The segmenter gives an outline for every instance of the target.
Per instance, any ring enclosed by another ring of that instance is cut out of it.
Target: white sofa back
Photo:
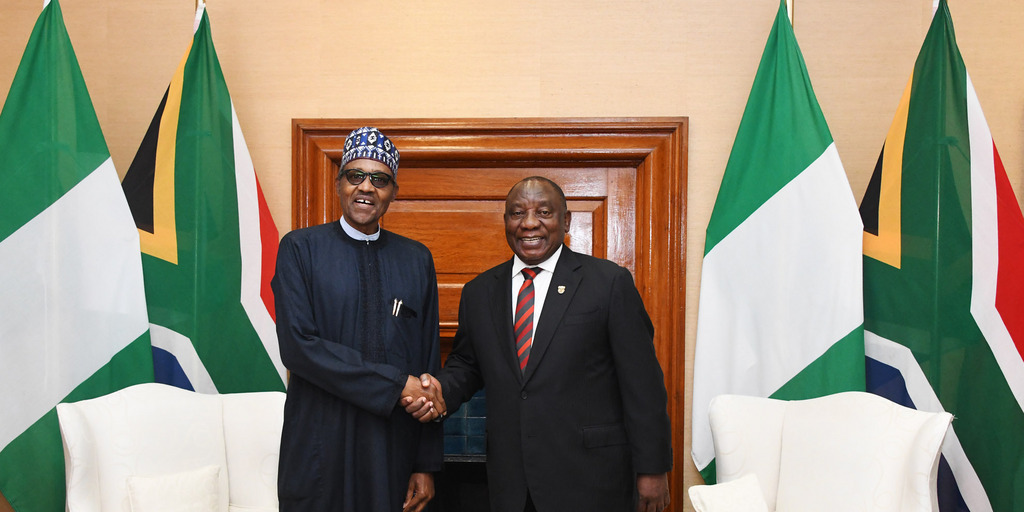
[[[244,510],[252,512],[264,509],[278,510],[277,480],[280,442],[282,430],[285,392],[259,392],[218,395],[223,399],[225,444],[229,481],[230,510]]]
[[[914,410],[869,393],[846,392],[808,400],[785,401],[737,395],[723,395],[713,399],[709,411],[715,449],[718,482],[731,482],[749,474],[755,474],[769,510],[804,511],[937,511],[936,488],[937,468],[942,442],[952,419],[948,412],[935,413]]]
[[[205,395],[161,384],[139,384],[95,399],[57,405],[57,411],[64,445],[68,512],[131,512],[146,508],[146,503],[162,501],[160,492],[184,500],[195,500],[194,509],[221,512],[232,510],[277,510],[276,476],[285,393],[275,392]]]

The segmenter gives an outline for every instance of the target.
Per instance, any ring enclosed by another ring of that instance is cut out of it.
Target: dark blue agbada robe
[[[431,253],[422,243],[382,230],[378,241],[357,241],[348,236],[338,222],[292,231],[281,240],[273,286],[277,313],[276,320],[282,359],[290,372],[279,466],[279,498],[282,511],[400,512],[411,473],[441,470],[442,434],[439,423],[421,424],[396,405],[408,376],[439,371],[439,341],[436,276]]]

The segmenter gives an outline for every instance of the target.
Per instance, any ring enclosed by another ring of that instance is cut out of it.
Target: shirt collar
[[[557,264],[561,252],[564,245],[559,245],[555,252],[547,259],[540,263],[535,265],[528,265],[521,260],[518,255],[514,255],[513,259],[512,274],[514,276],[522,271],[522,269],[530,267],[539,267],[543,270],[548,271],[553,273]]]
[[[339,220],[341,226],[348,236],[358,241],[375,241],[379,239],[381,231],[379,227],[375,233],[368,235],[359,231],[347,223],[343,216]]]

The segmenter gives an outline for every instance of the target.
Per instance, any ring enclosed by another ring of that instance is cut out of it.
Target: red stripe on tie
[[[516,339],[517,354],[521,371],[524,371],[528,361],[530,349],[532,345],[533,333],[534,291],[533,280],[540,271],[535,268],[523,268],[524,281],[517,295],[516,310],[514,317],[514,332]]]
[[[534,309],[531,305],[526,312],[517,312],[517,315],[520,316],[519,321],[515,326],[514,331],[518,332],[525,321],[530,321],[532,324],[532,317]]]

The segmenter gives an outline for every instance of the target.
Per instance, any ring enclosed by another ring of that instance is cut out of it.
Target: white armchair
[[[717,485],[691,487],[689,493],[696,510],[702,512],[725,510],[742,498],[755,500],[762,510],[852,512],[884,511],[903,512],[937,510],[936,484],[938,461],[942,442],[952,418],[948,412],[933,413],[914,410],[869,393],[847,392],[809,400],[786,401],[735,395],[721,395],[711,401],[709,413],[716,457]]]
[[[278,456],[283,418],[284,392],[270,392],[204,395],[161,384],[140,384],[94,399],[57,405],[57,410],[65,454],[67,495],[67,511],[72,512],[167,512],[180,510],[222,512],[269,512],[278,510],[277,489]]]

